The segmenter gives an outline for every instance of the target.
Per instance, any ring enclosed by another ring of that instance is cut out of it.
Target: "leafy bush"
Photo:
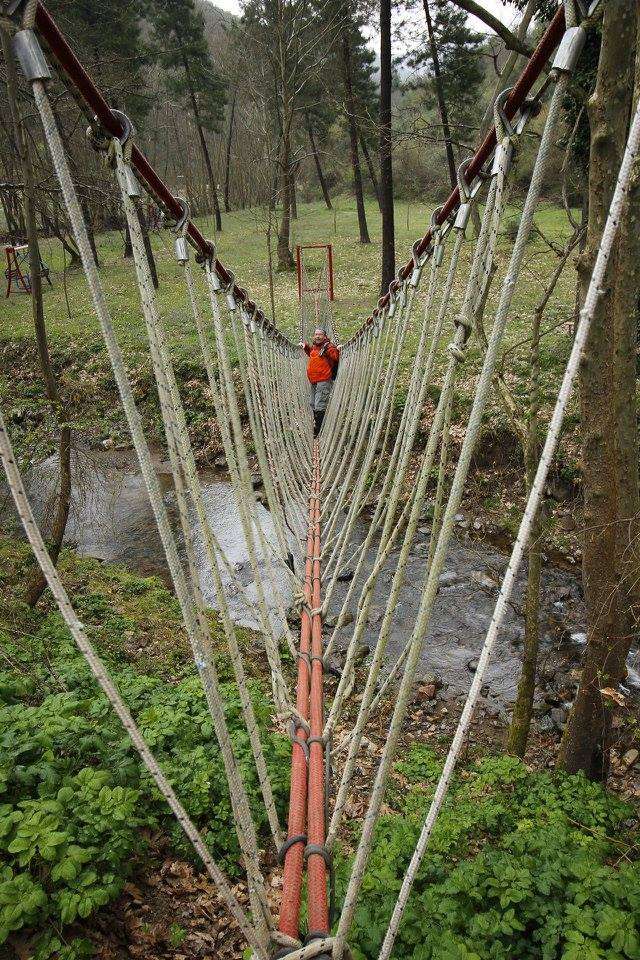
[[[631,809],[584,778],[529,772],[518,759],[504,757],[486,759],[458,778],[435,829],[403,920],[393,955],[396,960],[514,960],[519,957],[540,960],[637,960],[640,956],[640,864],[630,857],[623,826]],[[356,960],[376,958],[426,811],[440,764],[428,750],[418,746],[398,768],[409,788],[397,793],[401,812],[385,815],[378,825],[375,844],[350,940]],[[346,862],[340,868],[342,890],[349,870]],[[609,860],[620,861],[620,866],[609,865]]]
[[[23,635],[0,629],[3,658],[0,685],[0,943],[22,928],[46,931],[85,918],[119,894],[135,862],[144,856],[146,834],[159,828],[170,835],[174,851],[191,858],[192,851],[95,682],[57,612],[29,613],[15,606],[14,616],[31,618]],[[162,676],[138,672],[123,654],[122,636],[145,626],[134,617],[117,611],[123,593],[170,616],[176,601],[154,581],[123,574],[113,597],[93,586],[78,597],[77,610],[98,643],[119,689],[186,808],[201,829],[215,856],[232,876],[239,873],[239,855],[224,768],[200,681],[186,660],[170,683]],[[258,828],[268,827],[231,666],[220,653],[218,657],[227,720]],[[258,681],[251,681],[251,691],[277,801],[284,810],[288,789],[288,741],[269,731],[270,705]],[[61,955],[48,933],[37,950],[38,960]],[[67,960],[87,956],[87,941],[77,940],[66,951]],[[83,571],[101,569],[83,565]]]

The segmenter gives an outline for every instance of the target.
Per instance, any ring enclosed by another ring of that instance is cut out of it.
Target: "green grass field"
[[[343,338],[358,326],[375,305],[379,291],[380,250],[379,217],[376,204],[370,200],[367,210],[372,242],[368,247],[357,242],[357,225],[352,198],[337,197],[332,212],[319,203],[299,205],[299,219],[293,223],[292,243],[328,242],[334,244],[336,324]],[[87,343],[99,339],[99,332],[81,271],[68,272],[63,279],[63,254],[57,241],[43,241],[43,256],[54,273],[54,289],[45,288],[45,306],[48,329],[53,342]],[[270,315],[266,240],[261,209],[251,209],[226,215],[217,242],[219,256],[235,273],[238,280]],[[121,342],[126,352],[140,350],[142,325],[132,262],[122,260],[123,240],[120,233],[106,233],[97,238],[103,280]],[[189,349],[195,342],[190,325],[185,329],[185,290],[179,280],[180,270],[173,257],[173,237],[168,231],[152,235],[161,283],[158,299],[176,347]],[[543,242],[533,241],[524,271],[523,284],[515,305],[516,327],[526,323],[526,312],[534,304],[539,283],[549,271],[555,256]],[[398,203],[396,209],[396,244],[398,263],[404,263],[410,256],[412,242],[428,228],[433,204]],[[29,338],[32,332],[29,298],[14,294],[4,303],[0,334],[1,340]],[[294,274],[274,274],[276,321],[287,333],[296,333],[297,291]],[[563,211],[543,205],[537,217],[538,226],[555,243],[561,242],[570,230]],[[558,301],[566,303],[568,314],[571,310],[573,279],[560,286]],[[197,223],[207,236],[213,236],[211,221],[200,218]],[[502,237],[501,254],[506,258],[510,241]],[[507,221],[518,215],[515,209],[507,214]],[[457,288],[462,289],[464,270]]]
[[[53,272],[53,288],[45,287],[45,311],[51,349],[73,412],[75,432],[93,441],[112,436],[126,444],[126,427],[116,399],[105,350],[81,270],[65,271],[60,245],[44,240],[43,255]],[[358,242],[355,208],[350,197],[337,197],[332,212],[319,203],[299,205],[299,219],[293,223],[292,243],[332,242],[335,268],[335,327],[343,340],[369,315],[379,296],[380,247],[378,206],[371,200],[366,208],[373,242],[365,247]],[[38,440],[47,417],[34,345],[30,298],[15,294],[3,302],[0,343],[4,359],[1,397],[22,452],[30,458],[51,446]],[[528,247],[505,341],[503,371],[519,403],[526,401],[529,328],[533,311],[558,260],[556,251],[571,231],[564,211],[543,202],[537,214],[537,226],[547,240],[535,234]],[[102,277],[115,327],[153,438],[160,435],[152,389],[150,364],[132,261],[123,261],[123,236],[118,232],[97,237]],[[152,236],[161,283],[157,298],[168,331],[181,383],[204,383],[205,378],[180,268],[173,258],[173,235],[167,231]],[[252,209],[225,215],[217,244],[219,256],[269,315],[268,257],[262,210]],[[569,262],[546,311],[541,353],[543,410],[551,406],[570,347],[575,293],[575,270]],[[400,202],[396,208],[397,263],[407,262],[413,241],[424,232],[430,221],[432,205]],[[297,340],[297,289],[295,273],[274,273],[275,320],[283,330]],[[513,227],[519,213],[516,205],[507,211],[499,244],[499,267],[484,320],[488,330],[512,246]],[[481,352],[472,340],[466,365],[461,373],[456,417],[461,424],[473,393]],[[423,282],[402,360],[399,404],[415,354],[427,282]],[[197,446],[205,447],[212,422],[204,390],[196,400],[186,397]],[[466,244],[454,289],[451,319],[461,304],[473,246],[471,237]],[[487,424],[494,430],[510,429],[507,415],[496,390],[487,410]],[[570,431],[563,455],[575,464]],[[197,223],[207,236],[212,236],[212,222],[201,219]],[[205,317],[208,308],[204,283],[199,283]],[[453,324],[445,332],[446,343],[453,331]]]

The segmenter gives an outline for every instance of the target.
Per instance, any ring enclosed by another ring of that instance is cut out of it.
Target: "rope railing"
[[[110,107],[44,4],[38,0],[33,6],[31,28],[35,28],[65,78],[70,90],[74,92],[77,101],[91,123],[97,120],[100,130],[110,137],[122,138],[126,131],[121,115]],[[178,223],[183,220],[185,211],[181,199],[173,194],[139,148],[134,145],[131,156],[131,164],[144,189],[170,218]],[[221,283],[228,286],[233,276],[230,270],[216,257],[214,244],[205,238],[192,220],[188,219],[185,225],[186,238],[201,258],[210,261]],[[272,323],[250,298],[248,293],[234,282],[234,295],[252,314],[256,309],[262,321],[278,336],[289,342],[287,337]],[[15,2],[10,5],[12,18],[17,19],[23,3]]]
[[[41,4],[30,2],[29,13],[60,66],[101,126],[95,141],[107,147],[132,239],[134,268],[171,468],[185,557],[183,566],[150,459],[149,450],[45,87],[48,71],[28,29],[18,34],[14,45],[30,82],[158,527],[224,762],[249,895],[250,915],[244,912],[175,797],[83,634],[34,524],[6,430],[0,419],[0,453],[25,529],[69,628],[163,793],[191,839],[258,960],[345,957],[354,916],[434,604],[439,578],[480,430],[570,74],[585,37],[573,0],[557,13],[516,85],[496,101],[494,127],[474,156],[461,167],[458,187],[433,217],[431,226],[375,311],[342,349],[339,370],[319,437],[313,440],[304,367],[300,352],[259,310],[190,220],[187,205],[173,197],[138,150],[125,116],[110,109]],[[233,586],[232,566],[211,530],[190,441],[185,412],[137,218],[134,173],[177,223],[176,253],[219,427],[249,560],[256,619],[271,679],[276,723],[291,736],[291,781],[286,832],[281,826],[246,679],[245,653],[238,643],[223,580],[225,572]],[[640,118],[636,114],[588,294],[535,481],[461,720],[383,943],[379,960],[389,960],[414,878],[448,788],[531,529],[624,205],[632,163],[640,147]],[[504,275],[458,459],[449,481],[449,436],[458,379],[496,271],[498,234],[509,192],[513,152],[541,97],[552,88],[542,136],[515,241]],[[280,918],[272,916],[258,837],[226,722],[215,667],[195,543],[196,532],[202,538],[273,843],[284,871]],[[337,844],[367,723],[396,679],[399,685],[337,926],[333,914],[332,852]],[[402,653],[380,687],[396,609],[432,476],[436,475],[434,511],[419,611]],[[374,587],[393,556],[393,572],[351,728],[344,718],[356,681],[358,652],[369,624]],[[418,428],[439,355],[445,360],[426,445],[417,451]],[[459,296],[455,283],[463,266],[468,216],[483,196],[481,226]],[[250,468],[251,447],[274,526],[271,540],[261,526]],[[329,640],[324,637],[327,616],[345,565],[354,567]],[[341,647],[343,665],[325,714],[327,658]],[[300,615],[299,644],[293,638],[278,570],[293,593]],[[378,492],[364,539],[354,546],[355,529],[374,487]],[[402,384],[402,361],[411,335],[416,348],[408,383]],[[547,81],[530,97],[554,49],[560,45]],[[295,657],[295,697],[282,653],[286,650]],[[332,762],[336,767],[337,795],[331,809],[328,798]],[[349,638],[340,639],[350,606],[357,606]],[[307,879],[307,932],[301,922],[305,871]],[[187,245],[194,247],[203,272],[193,271]],[[341,743],[331,743],[338,726],[343,732]],[[419,464],[406,491],[411,463]],[[404,403],[394,409],[403,385]]]

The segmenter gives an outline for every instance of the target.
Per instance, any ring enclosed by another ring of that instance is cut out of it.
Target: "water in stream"
[[[74,496],[65,540],[82,554],[122,564],[144,575],[156,574],[169,582],[164,553],[142,478],[134,455],[128,451],[81,451],[74,456]],[[507,555],[488,544],[460,535],[451,543],[430,628],[420,659],[420,674],[424,677],[435,675],[443,682],[446,695],[456,696],[466,692],[493,608]],[[543,571],[541,620],[542,624],[541,670],[546,663],[561,664],[564,671],[579,664],[584,614],[580,581],[574,574],[549,565]],[[216,473],[203,473],[200,480],[211,527],[250,598],[256,597],[247,550],[231,485]],[[511,607],[487,675],[488,697],[499,706],[513,699],[522,656],[524,571],[518,581]],[[387,657],[387,670],[393,665],[411,632],[418,611],[428,548],[428,529],[423,527],[412,549],[407,578],[396,609]],[[374,647],[398,554],[393,553],[379,576],[363,643]],[[30,481],[30,494],[39,518],[46,516],[56,477],[57,464],[53,457],[35,470]],[[213,584],[196,516],[192,518],[192,529],[205,600],[216,607]],[[256,626],[255,612],[242,601],[225,574],[233,620],[246,626]],[[168,463],[155,462],[172,524],[178,526],[175,502]],[[283,563],[274,564],[274,574],[286,609],[292,602],[291,579]],[[273,525],[268,511],[258,504],[258,518],[267,540],[274,541]],[[336,614],[327,618],[327,634],[348,588],[348,582],[338,584],[333,605]],[[350,623],[341,629],[338,649],[343,648],[352,632]],[[278,621],[273,589],[265,590],[273,618]],[[9,500],[5,490],[0,509],[7,517]],[[629,681],[633,684],[638,676],[632,668]],[[266,574],[264,558],[259,559],[262,574]],[[357,536],[365,536],[363,526]]]

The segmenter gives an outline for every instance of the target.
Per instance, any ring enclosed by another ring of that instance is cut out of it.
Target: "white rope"
[[[232,891],[224,875],[213,859],[201,836],[171,787],[109,675],[87,636],[83,625],[77,617],[55,567],[49,555],[29,503],[2,414],[0,409],[0,455],[11,493],[19,516],[37,561],[41,568],[53,597],[74,641],[130,738],[132,743],[160,792],[205,866],[227,907],[238,923],[243,934],[261,960],[266,960],[267,954],[255,928]]]
[[[628,196],[635,161],[640,151],[640,104],[636,111],[590,282],[570,355],[550,423],[545,443],[513,549],[478,662],[473,681],[417,844],[404,880],[380,955],[379,960],[387,960],[391,952],[399,924],[436,820],[443,803],[483,685],[486,672],[508,606],[520,565],[525,554],[537,513],[544,496],[544,490],[551,464],[558,444],[563,421],[598,303],[603,293],[603,284],[619,226]]]
[[[357,899],[372,848],[374,828],[379,816],[388,777],[409,701],[418,660],[430,618],[448,545],[454,526],[454,516],[459,508],[471,459],[479,433],[485,408],[517,278],[520,270],[553,143],[553,135],[568,83],[568,77],[563,74],[558,80],[551,101],[508,272],[505,278],[484,364],[478,382],[475,396],[432,563],[429,570],[410,644],[410,649],[383,753],[373,787],[369,807],[365,816],[362,835],[355,859],[336,936],[335,960],[341,960],[354,913]]]

